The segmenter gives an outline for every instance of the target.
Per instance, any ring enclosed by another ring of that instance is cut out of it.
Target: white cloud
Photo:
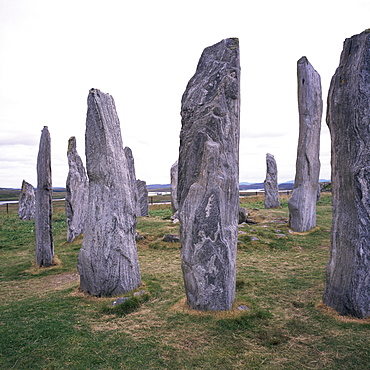
[[[298,126],[296,74],[296,61],[305,55],[322,77],[324,102],[331,78],[337,67],[344,39],[368,27],[369,3],[353,0],[350,5],[339,1],[311,1],[308,7],[306,1],[280,1],[246,2],[241,0],[219,1],[189,1],[182,3],[167,0],[131,2],[112,0],[103,1],[87,0],[56,2],[45,0],[0,0],[0,153],[7,152],[6,158],[18,158],[19,146],[12,151],[12,145],[33,146],[32,150],[25,149],[24,157],[37,155],[39,138],[44,125],[49,127],[52,143],[53,182],[55,186],[63,186],[68,171],[66,153],[69,136],[76,136],[78,153],[84,158],[84,137],[87,95],[90,88],[95,87],[113,95],[121,123],[123,143],[133,150],[137,176],[149,183],[169,182],[169,169],[177,157],[179,144],[181,96],[194,72],[203,49],[227,37],[239,37],[241,54],[241,111],[240,172],[242,181],[263,181],[265,174],[265,153],[272,152],[277,159],[280,177],[290,179],[294,176]],[[19,186],[24,175],[30,176],[34,173],[35,156],[31,162],[11,160],[2,162],[0,186]],[[325,112],[323,122],[322,153],[326,153],[330,138],[324,127]],[[322,156],[322,166],[327,172],[330,156]],[[12,171],[7,167],[9,162],[13,163]]]

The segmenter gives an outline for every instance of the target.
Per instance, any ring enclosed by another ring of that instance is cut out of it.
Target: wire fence
[[[163,194],[165,195],[160,195],[148,196],[148,204],[156,204],[161,203],[159,204],[171,203],[171,194]],[[0,214],[7,213],[18,212],[18,202],[11,201],[9,202],[4,201],[4,203],[0,204]],[[264,191],[240,191],[240,197],[264,195]],[[288,195],[292,193],[292,190],[288,190],[284,191],[279,191],[279,195]],[[61,206],[64,202],[64,200],[54,200],[52,204]]]

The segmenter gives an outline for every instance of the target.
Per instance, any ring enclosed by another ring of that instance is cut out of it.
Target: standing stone
[[[299,126],[299,136],[297,152],[296,171],[293,193],[288,203],[289,211],[290,227],[293,231],[300,232],[304,232],[309,230],[316,226],[316,212],[317,190],[319,180],[320,164],[319,155],[321,122],[323,106],[320,75],[314,69],[305,56],[297,62],[298,92]]]
[[[69,171],[66,183],[66,193],[65,206],[67,226],[67,241],[71,242],[79,235],[83,233],[88,204],[88,180],[84,166],[82,161],[76,150],[76,141],[75,137],[71,137],[68,142],[68,148],[67,155],[69,167]]]
[[[331,238],[331,249],[330,258],[326,272],[326,286],[322,302],[338,311],[342,315],[350,315],[360,318],[370,317],[370,162],[370,133],[369,128],[370,106],[370,34],[368,30],[345,40],[339,65],[331,81],[328,96],[327,122],[331,135],[331,172],[333,215]]]
[[[191,308],[199,310],[226,310],[231,309],[235,296],[236,264],[236,252],[238,233],[239,192],[238,185],[239,170],[240,96],[239,90],[240,82],[239,43],[237,38],[229,38],[205,49],[199,61],[195,75],[191,78],[183,95],[181,112],[182,122],[178,168],[178,194],[179,209],[182,268],[187,300]]]
[[[54,248],[52,230],[52,186],[51,163],[51,141],[47,125],[43,127],[39,145],[39,150],[37,160],[37,179],[36,202],[35,223],[36,245],[36,262],[39,267],[48,267],[52,266],[54,254]]]
[[[140,217],[147,216],[149,215],[148,202],[148,192],[146,184],[146,182],[138,179],[136,181],[138,196],[138,203],[140,211],[139,216]]]
[[[134,158],[132,152],[132,151],[129,147],[125,147],[124,149],[124,153],[127,163],[128,169],[128,173],[129,185],[131,189],[130,193],[133,198],[132,199],[135,205],[135,213],[136,217],[140,217],[141,215],[141,210],[139,200],[139,196],[136,179],[136,174],[135,169]]]
[[[171,195],[171,200],[172,214],[174,215],[178,210],[177,192],[178,182],[178,161],[176,161],[171,167],[170,173],[171,185],[170,183]]]
[[[133,187],[130,181],[129,166],[123,148],[119,121],[113,97],[98,90],[91,89],[88,98],[88,107],[86,123],[86,166],[89,179],[89,200],[83,241],[78,260],[78,269],[80,276],[80,285],[82,290],[94,296],[113,296],[130,291],[138,287],[141,283],[135,237],[136,218],[135,211],[136,204],[132,192]]]
[[[29,183],[24,180],[22,182],[22,186],[19,198],[18,207],[18,215],[21,220],[31,220],[35,219],[35,194],[34,187]]]
[[[266,174],[266,178],[264,182],[264,189],[265,193],[264,200],[265,208],[268,209],[275,208],[279,208],[280,204],[278,188],[278,177],[276,160],[272,154],[266,153],[266,163],[267,167]]]

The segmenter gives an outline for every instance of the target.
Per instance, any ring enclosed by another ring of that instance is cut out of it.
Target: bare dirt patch
[[[38,279],[33,279],[21,282],[15,281],[3,283],[2,289],[4,294],[2,296],[3,300],[18,300],[22,299],[26,296],[28,297],[32,295],[40,295],[53,290],[60,290],[69,288],[74,286],[79,283],[79,274],[76,272],[68,272],[63,274],[46,276]]]

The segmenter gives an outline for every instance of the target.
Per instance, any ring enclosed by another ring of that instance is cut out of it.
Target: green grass
[[[246,207],[256,224],[241,224],[238,244],[236,298],[233,310],[225,312],[197,312],[186,307],[181,268],[179,243],[166,243],[162,241],[164,234],[178,234],[178,224],[171,223],[168,218],[171,214],[170,205],[150,205],[150,217],[138,218],[137,229],[145,238],[137,243],[143,286],[135,291],[145,290],[150,293],[139,296],[128,293],[129,300],[123,305],[112,307],[113,298],[98,298],[89,296],[78,289],[77,257],[82,241],[81,236],[72,243],[66,243],[66,227],[63,202],[54,202],[53,226],[55,250],[55,267],[39,268],[35,265],[34,225],[33,221],[20,221],[15,210],[7,214],[0,214],[0,276],[1,288],[0,319],[0,369],[265,369],[369,369],[370,321],[341,317],[321,304],[321,299],[325,282],[325,269],[329,256],[331,217],[331,197],[325,193],[317,205],[317,227],[312,231],[300,234],[289,232],[287,198],[283,198],[279,209],[264,210],[262,196],[241,198],[241,205]],[[241,311],[236,307],[244,304],[250,309]],[[249,236],[256,236],[259,240],[253,242]]]

